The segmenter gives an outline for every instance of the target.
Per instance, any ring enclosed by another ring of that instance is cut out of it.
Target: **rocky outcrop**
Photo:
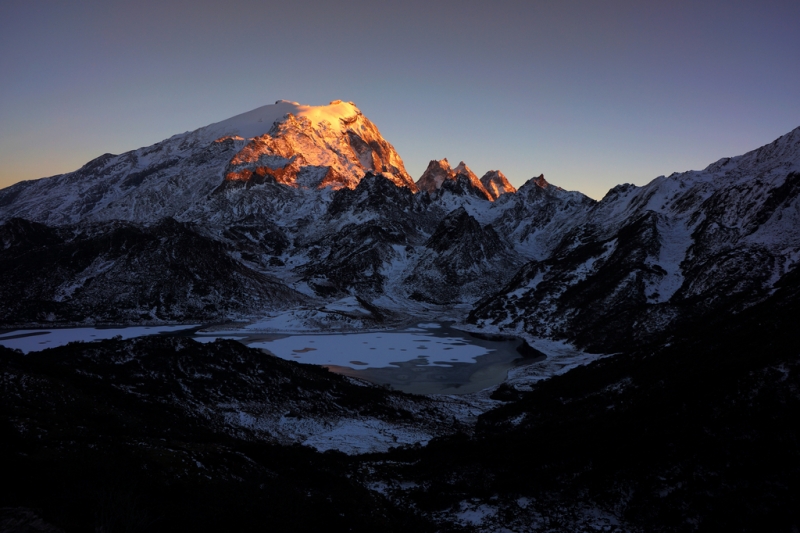
[[[418,261],[411,274],[405,282],[412,299],[436,303],[470,302],[499,287],[514,274],[520,263],[517,254],[505,244],[490,225],[483,227],[462,207],[447,215],[440,223],[426,243]]]
[[[480,182],[488,193],[489,193],[493,200],[497,200],[502,195],[508,193],[515,193],[516,189],[508,181],[505,175],[498,170],[490,170],[480,178]]]
[[[437,192],[445,181],[455,178],[455,173],[452,169],[447,159],[439,160],[431,160],[423,174],[416,183],[419,190],[433,194]]]
[[[441,160],[431,160],[426,170],[417,182],[418,189],[437,196],[442,190],[458,195],[466,194],[479,197],[490,201],[496,199],[486,189],[482,183],[463,161],[453,170],[446,158]]]
[[[15,241],[0,252],[0,267],[4,273],[4,281],[0,289],[0,321],[6,324],[78,322],[87,320],[94,323],[151,323],[192,320],[219,320],[234,315],[245,315],[271,307],[282,308],[301,304],[306,298],[277,280],[248,268],[229,256],[223,245],[172,219],[165,219],[150,228],[126,223],[110,223],[55,229],[16,219],[0,227],[0,234],[15,234]]]

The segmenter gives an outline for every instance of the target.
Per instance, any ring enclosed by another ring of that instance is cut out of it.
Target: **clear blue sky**
[[[80,1],[7,0],[0,3],[0,188],[18,181],[71,171],[104,152],[121,153],[284,98],[318,106],[334,99],[353,100],[397,149],[413,177],[418,178],[430,159],[464,160],[477,174],[500,168],[516,186],[542,172],[550,182],[600,198],[613,185],[624,182],[643,184],[661,174],[700,168],[722,157],[736,155],[769,142],[800,125],[800,1],[624,1],[606,0],[529,2],[408,0],[404,2],[341,1]]]

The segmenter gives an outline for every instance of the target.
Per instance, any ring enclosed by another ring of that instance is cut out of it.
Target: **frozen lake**
[[[508,371],[521,359],[517,349],[522,342],[517,339],[493,340],[477,337],[443,323],[421,323],[413,327],[400,330],[357,333],[302,334],[272,334],[241,330],[204,334],[198,331],[199,325],[110,328],[79,328],[14,330],[0,334],[0,344],[26,353],[63,345],[75,341],[95,341],[119,336],[126,338],[157,334],[187,335],[201,342],[210,342],[218,338],[229,338],[266,351],[278,357],[297,362],[324,366],[335,372],[390,386],[396,389],[419,394],[461,394],[478,391],[505,381]]]
[[[477,337],[442,323],[421,323],[414,327],[401,330],[360,333],[270,336],[266,338],[251,337],[242,341],[249,346],[264,349],[277,356],[288,360],[325,366],[335,372],[390,386],[399,390],[420,394],[463,394],[480,390],[500,383],[505,380],[508,371],[521,357],[517,350],[521,343],[519,339],[491,340]]]
[[[113,338],[118,335],[125,339],[161,333],[170,333],[199,327],[199,325],[182,325],[178,326],[142,326],[115,328],[97,328],[93,327],[75,328],[41,329],[15,330],[0,334],[0,345],[13,349],[19,349],[27,353],[65,345],[70,342],[79,341],[86,342]]]
[[[466,339],[448,333],[444,335],[434,335],[438,330],[442,329],[440,324],[421,324],[417,328],[401,331],[324,335],[295,335],[266,342],[250,342],[248,346],[266,349],[279,357],[300,362],[329,366],[349,367],[355,369],[394,367],[399,363],[416,359],[424,359],[423,363],[431,366],[452,367],[455,362],[476,363],[476,357],[490,353],[488,348],[469,343]]]

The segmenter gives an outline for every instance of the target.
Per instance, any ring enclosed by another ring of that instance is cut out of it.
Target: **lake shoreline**
[[[199,342],[212,342],[217,339],[230,339],[284,359],[326,367],[333,372],[409,393],[425,395],[442,394],[464,395],[476,392],[504,383],[511,369],[540,359],[541,352],[532,349],[523,338],[510,335],[489,335],[460,329],[455,321],[412,321],[402,328],[390,328],[349,331],[281,332],[253,331],[243,327],[236,328],[230,323],[111,327],[103,326],[11,329],[0,333],[0,344],[30,353],[76,341],[91,342],[120,336],[127,338],[149,335],[165,335],[191,338]]]

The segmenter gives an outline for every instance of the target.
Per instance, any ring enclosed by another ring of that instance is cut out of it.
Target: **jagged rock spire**
[[[495,200],[503,194],[516,192],[516,190],[509,182],[504,174],[498,170],[490,170],[480,178],[480,181],[486,190],[492,197]]]
[[[462,189],[469,190],[479,196],[485,197],[488,200],[492,201],[496,198],[489,193],[475,174],[462,160],[455,169],[451,168],[447,158],[440,160],[432,160],[425,171],[416,184],[419,189],[433,194],[440,190],[448,181],[454,182],[461,185]]]
[[[450,166],[449,161],[445,158],[441,160],[431,160],[428,166],[423,174],[416,183],[418,189],[432,194],[439,190],[445,180],[454,179],[455,175],[455,171]]]

